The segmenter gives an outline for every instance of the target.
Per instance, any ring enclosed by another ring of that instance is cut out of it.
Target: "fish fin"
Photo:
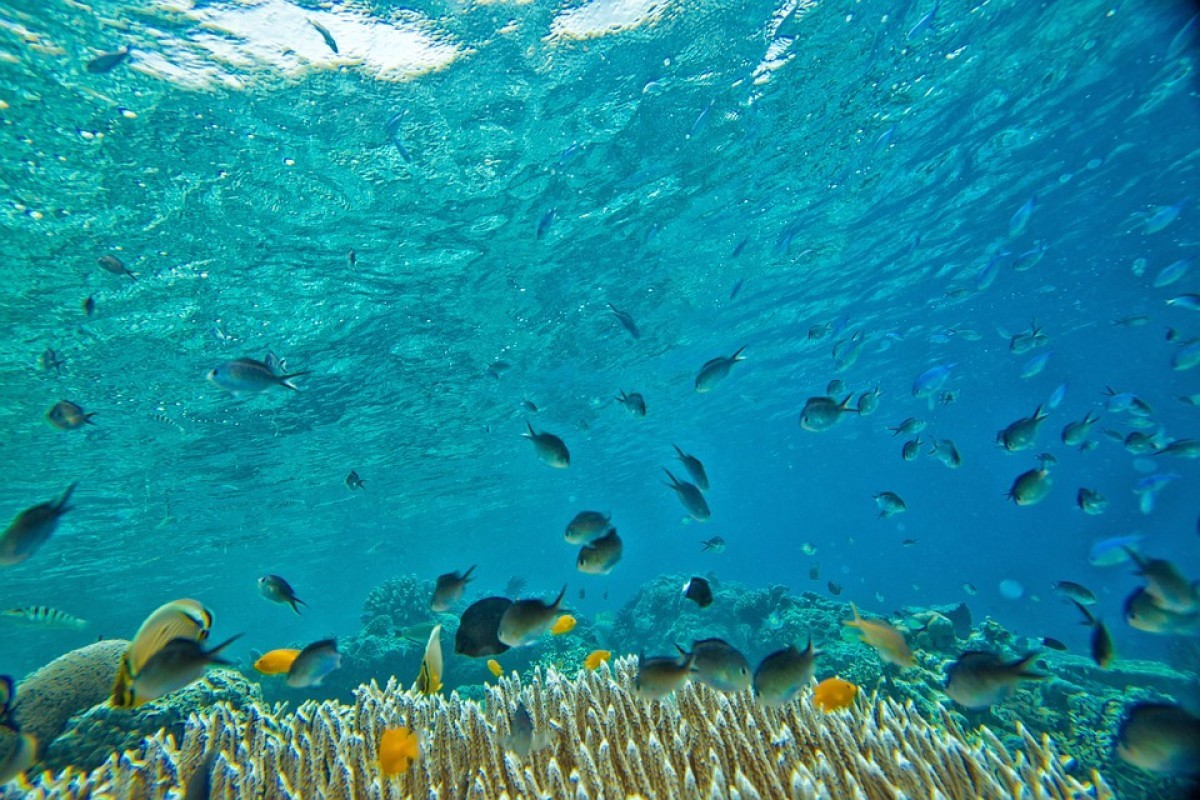
[[[746,349],[746,345],[744,345],[733,353],[730,359],[731,362],[735,362],[746,359],[740,354]]]
[[[567,589],[567,584],[564,584],[559,594],[551,605],[551,608],[557,609],[561,607],[561,604],[565,596]]]
[[[129,655],[128,651],[122,657],[118,667],[111,695],[111,703],[116,708],[132,708],[134,703],[132,688],[133,675],[129,663]]]
[[[283,375],[279,377],[278,382],[283,386],[294,391],[299,391],[298,387],[291,383],[291,379],[302,376],[311,374],[311,371],[307,370],[303,370],[301,371],[295,372]]]
[[[234,662],[218,657],[219,653],[233,643],[244,636],[244,632],[235,635],[213,648],[207,651],[206,654],[209,663],[233,666]]]
[[[673,483],[667,484],[663,484],[675,489],[680,485],[678,480],[665,468],[662,469],[668,476]]]
[[[307,604],[298,597],[292,597],[287,601],[291,607],[294,612],[299,615],[301,613],[297,605],[303,605],[307,608]]]
[[[522,434],[525,438],[534,439],[537,435],[529,422],[527,420],[527,425],[528,433]]]
[[[471,578],[472,573],[476,569],[477,565],[473,565],[463,574],[462,579],[464,582],[468,582]]]
[[[1094,615],[1084,605],[1073,599],[1071,601],[1079,610],[1084,616],[1085,620],[1082,624],[1094,626],[1098,623]]]

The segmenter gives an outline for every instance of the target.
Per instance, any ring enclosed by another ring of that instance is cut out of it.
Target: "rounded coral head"
[[[855,684],[837,677],[831,677],[819,683],[814,689],[814,704],[826,713],[850,707],[853,703],[859,689]]]

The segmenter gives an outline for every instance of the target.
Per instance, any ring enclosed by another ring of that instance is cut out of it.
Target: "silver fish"
[[[695,391],[699,393],[707,393],[728,375],[733,365],[740,361],[745,359],[741,354],[745,349],[745,345],[728,357],[721,356],[710,360],[704,364],[697,375],[694,385]]]
[[[668,470],[664,469],[671,482],[663,484],[673,489],[676,493],[680,501],[692,519],[703,522],[711,518],[711,511],[703,495],[698,487],[688,482],[679,480]]]

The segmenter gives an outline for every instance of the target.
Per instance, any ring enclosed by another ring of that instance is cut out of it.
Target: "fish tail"
[[[120,661],[114,683],[111,698],[112,705],[116,708],[131,708],[135,705],[132,691],[132,677],[129,661],[129,655],[127,651]]]
[[[78,483],[74,482],[69,485],[55,505],[54,510],[58,513],[64,513],[72,509],[67,504],[71,497]]]
[[[297,597],[293,597],[289,598],[288,601],[291,607],[296,614],[302,614],[297,606],[302,605],[308,607],[304,601]]]
[[[84,415],[84,422],[87,424],[95,425],[91,418],[95,416],[98,412],[89,412]]]
[[[664,484],[673,489],[679,487],[679,482],[673,475],[670,471],[663,467],[664,472],[667,474],[671,481],[671,484]]]
[[[528,433],[521,435],[531,439],[536,438],[536,434],[530,423],[527,420],[527,425]]]
[[[737,351],[736,350],[730,358],[730,361],[737,362],[735,361],[745,360],[743,356],[741,355],[746,348],[746,345],[742,345]]]
[[[291,379],[298,377],[311,374],[311,371],[307,370],[303,370],[297,372],[286,374],[279,377],[279,383],[283,386],[294,391],[299,391],[298,387],[291,383]]]
[[[567,589],[567,584],[564,584],[559,594],[551,606],[552,608],[557,609],[561,606],[562,600],[564,599]]]
[[[462,579],[465,582],[470,580],[471,576],[475,569],[476,569],[477,565],[473,565],[463,574]]]
[[[1016,675],[1024,679],[1037,680],[1043,680],[1051,676],[1044,673],[1027,671],[1027,668],[1034,664],[1040,653],[1037,651],[1032,651],[1025,654],[1011,665],[1014,670]]]

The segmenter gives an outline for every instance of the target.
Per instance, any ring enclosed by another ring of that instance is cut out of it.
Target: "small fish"
[[[1090,409],[1082,420],[1068,423],[1063,429],[1061,433],[1061,439],[1063,443],[1069,446],[1077,446],[1083,443],[1092,428],[1099,420],[1099,416],[1093,416]]]
[[[212,613],[199,602],[185,598],[163,604],[144,620],[119,662],[110,702],[116,708],[134,708],[133,682],[153,656],[169,642],[181,638],[202,642],[207,639],[213,620]]]
[[[1155,278],[1153,284],[1154,288],[1162,288],[1173,284],[1185,276],[1190,269],[1193,259],[1189,258],[1178,260],[1163,268]]]
[[[827,582],[827,588],[831,595],[836,596],[840,596],[843,591],[843,587],[831,580]]]
[[[1153,474],[1142,478],[1135,483],[1134,492],[1139,498],[1139,510],[1144,514],[1151,514],[1154,508],[1157,495],[1170,483],[1183,477],[1176,473]]]
[[[527,422],[528,433],[522,435],[531,441],[539,458],[548,465],[555,468],[565,469],[570,467],[570,454],[564,442],[558,436],[545,432],[539,433],[534,430],[531,425]]]
[[[935,0],[933,7],[925,14],[910,28],[905,37],[906,41],[911,41],[922,35],[926,30],[933,26],[937,14],[940,7],[940,0]]]
[[[903,633],[885,621],[861,618],[855,604],[851,603],[854,619],[842,621],[844,625],[856,628],[860,633],[863,642],[875,649],[881,660],[904,668],[916,665],[915,658],[904,637]]]
[[[1048,470],[1043,466],[1020,474],[1014,481],[1006,497],[1019,506],[1027,506],[1036,504],[1045,499],[1052,485]]]
[[[417,734],[405,727],[385,728],[380,737],[377,758],[381,774],[387,778],[397,777],[407,772],[420,755],[420,739]]]
[[[353,468],[343,481],[349,490],[365,489],[365,482]]]
[[[1092,634],[1090,643],[1092,660],[1103,669],[1108,668],[1115,659],[1115,649],[1111,637],[1106,626],[1088,610],[1086,606],[1072,599],[1073,603],[1085,617],[1085,624],[1092,626]]]
[[[299,655],[301,651],[297,649],[285,648],[270,651],[260,657],[254,662],[253,667],[259,674],[270,675],[286,674]]]
[[[715,536],[710,539],[701,541],[703,552],[711,552],[715,554],[719,554],[725,552],[726,548],[726,542],[721,536]]]
[[[599,668],[600,665],[610,660],[612,655],[611,651],[599,649],[593,651],[586,656],[584,660],[584,665],[587,670],[591,671]]]
[[[1101,515],[1106,511],[1109,504],[1108,500],[1104,495],[1097,491],[1092,490],[1082,486],[1077,493],[1076,504],[1085,514],[1092,515]]]
[[[706,393],[711,391],[715,385],[727,377],[733,365],[745,359],[741,354],[745,349],[744,345],[728,357],[721,356],[710,360],[703,365],[695,378],[694,386],[696,393]]]
[[[1093,592],[1080,584],[1069,581],[1059,581],[1054,584],[1052,589],[1056,594],[1083,605],[1095,605],[1097,600]]]
[[[488,597],[477,601],[469,606],[461,615],[458,629],[455,635],[455,653],[474,658],[502,654],[510,648],[498,638],[499,626],[507,610],[515,604],[506,597]],[[523,580],[518,590],[523,587]]]
[[[98,74],[102,74],[107,73],[123,62],[131,53],[131,48],[126,46],[116,51],[104,52],[94,58],[88,61],[85,68],[89,73]]]
[[[701,577],[692,577],[682,586],[682,596],[687,599],[691,600],[701,608],[705,608],[709,606],[713,603],[714,596],[709,582],[705,579]]]
[[[751,684],[751,667],[744,655],[724,640],[717,637],[694,642],[691,653],[693,678],[698,681],[722,692],[739,692],[749,688]],[[678,647],[682,656],[687,657],[689,653]]]
[[[17,619],[40,626],[51,628],[59,628],[82,629],[88,626],[87,621],[57,609],[39,605],[2,610],[0,616]]]
[[[1045,680],[1047,675],[1028,671],[1029,667],[1037,657],[1037,652],[1029,653],[1014,661],[1007,662],[995,653],[979,651],[969,651],[964,653],[948,668],[945,692],[953,701],[966,708],[975,710],[989,707],[1004,700],[1012,691],[1020,680]]]
[[[640,338],[640,332],[631,315],[618,309],[610,303],[607,305],[611,313],[620,323],[631,336],[636,340]]]
[[[297,387],[291,382],[295,377],[311,374],[307,370],[284,374],[277,374],[264,362],[249,358],[241,358],[225,363],[208,371],[207,380],[220,388],[235,394],[258,393],[279,385],[293,391],[298,391]]]
[[[82,407],[77,404],[67,400],[61,400],[47,412],[46,419],[51,425],[61,430],[73,430],[81,428],[86,424],[94,425],[91,419],[97,412],[86,413]]]
[[[1200,635],[1200,613],[1179,614],[1161,608],[1156,600],[1145,587],[1137,587],[1126,599],[1123,610],[1124,619],[1132,628],[1145,632],[1158,635],[1191,636]]]
[[[336,647],[336,641],[331,638],[314,642],[301,650],[288,671],[286,681],[288,686],[294,688],[304,688],[320,686],[326,677],[341,666],[342,657]]]
[[[98,258],[98,264],[104,269],[112,274],[121,275],[126,275],[136,282],[137,278],[126,266],[121,259],[109,253]]]
[[[1166,301],[1167,305],[1178,308],[1195,311],[1200,311],[1200,294],[1194,293],[1186,293],[1170,299]]]
[[[901,544],[906,547],[914,546],[918,543],[917,539],[908,538],[910,539],[904,539]]]
[[[877,506],[880,510],[879,517],[885,519],[898,514],[905,512],[907,507],[904,501],[898,494],[889,491],[885,491],[874,495],[874,499]]]
[[[35,554],[48,540],[56,529],[62,516],[72,509],[67,504],[77,484],[71,483],[58,500],[41,503],[26,509],[16,516],[0,537],[0,566],[12,566],[23,562]]]
[[[873,390],[860,394],[857,403],[857,411],[860,416],[869,416],[877,410],[878,406],[878,399],[880,395],[880,388],[876,386]]]
[[[893,432],[893,436],[914,434],[922,432],[926,428],[927,424],[925,421],[917,418],[906,418],[903,422],[896,426],[887,428]]]
[[[602,575],[609,575],[623,556],[623,543],[614,527],[606,535],[582,546],[577,558],[577,569],[585,574]]]
[[[1088,560],[1091,565],[1099,567],[1115,566],[1127,562],[1129,558],[1129,552],[1139,544],[1144,537],[1138,534],[1123,536],[1115,536],[1100,540],[1094,543],[1089,550]]]
[[[566,614],[559,617],[550,628],[551,635],[556,636],[567,634],[575,628],[577,623],[576,619],[572,615]]]
[[[676,451],[678,460],[682,463],[689,475],[700,490],[707,491],[710,487],[709,480],[703,463],[697,458],[684,452],[676,445],[672,445]]]
[[[503,668],[497,660],[493,659],[489,659],[486,663],[488,669],[494,676],[498,678],[503,676],[504,672]]]
[[[349,248],[347,255],[347,259],[348,265],[351,269],[355,269],[357,265],[357,254],[355,249]]]
[[[412,689],[420,694],[431,695],[440,691],[443,687],[442,679],[444,663],[440,637],[442,626],[438,624],[433,627],[428,638],[419,673]]]
[[[434,592],[430,602],[430,610],[436,613],[448,611],[453,605],[462,599],[476,565],[472,565],[464,574],[456,571],[443,574],[437,578]]]
[[[81,307],[86,317],[91,317],[95,310],[96,304],[93,296],[89,296],[81,303]]]
[[[820,652],[814,649],[810,637],[806,648],[802,651],[796,648],[794,644],[766,656],[755,670],[753,677],[753,689],[758,704],[768,707],[780,707],[792,701],[804,687],[812,681],[815,673],[815,657]]]
[[[932,441],[932,448],[930,451],[930,455],[950,469],[958,469],[963,463],[961,455],[953,441],[949,439],[938,439],[934,438]]]
[[[1200,364],[1200,339],[1188,341],[1178,348],[1172,357],[1171,364],[1173,370],[1180,371],[1184,371],[1189,370]]]
[[[1139,702],[1130,708],[1121,722],[1117,733],[1116,754],[1125,762],[1145,770],[1163,775],[1192,776],[1200,775],[1200,718],[1175,704],[1156,702]]]
[[[1200,458],[1200,440],[1192,439],[1179,439],[1169,443],[1157,451],[1156,455],[1170,455],[1181,458],[1193,459]]]
[[[551,628],[558,614],[566,589],[565,585],[553,602],[548,604],[538,599],[525,599],[514,602],[504,613],[500,621],[497,632],[499,641],[509,647],[518,647],[532,644]]]
[[[811,397],[807,399],[799,418],[799,425],[804,430],[812,432],[822,432],[829,429],[839,422],[843,414],[852,413],[859,413],[857,408],[849,408],[849,403],[853,396],[849,393],[841,402],[837,401],[834,397],[828,396]]]
[[[835,676],[822,681],[813,688],[813,704],[824,712],[829,713],[851,707],[859,691],[859,686]]]
[[[1145,213],[1144,234],[1151,234],[1159,232],[1167,227],[1177,219],[1192,197],[1188,196],[1174,204],[1155,207],[1153,211]]]
[[[504,748],[516,754],[519,758],[525,759],[532,753],[545,747],[552,742],[552,732],[548,730],[537,731],[532,718],[523,701],[520,701],[509,718],[509,734],[504,737],[503,744]]]
[[[1065,652],[1069,649],[1066,644],[1055,638],[1051,637],[1043,637],[1041,641],[1044,646],[1057,651]]]
[[[915,439],[906,441],[902,447],[902,459],[907,462],[915,461],[920,456],[920,449],[922,442],[919,436]]]
[[[536,230],[536,239],[541,242],[545,237],[553,224],[557,218],[557,208],[551,208],[543,214],[538,223]]]
[[[637,674],[634,681],[635,693],[639,698],[646,700],[651,699],[656,700],[661,699],[686,684],[690,676],[694,655],[689,655],[678,659],[667,657],[647,658],[639,655]]]
[[[1171,562],[1164,559],[1155,559],[1144,557],[1131,547],[1125,550],[1136,567],[1135,573],[1146,581],[1145,591],[1159,608],[1174,614],[1189,615],[1200,611],[1200,595],[1195,584],[1190,580]]]
[[[635,392],[627,394],[621,389],[619,396],[614,399],[618,402],[625,406],[634,416],[646,417],[646,405],[643,395]]]
[[[170,640],[147,661],[134,677],[131,685],[132,707],[136,708],[187,686],[201,678],[210,664],[231,665],[233,663],[219,657],[219,653],[243,635],[238,634],[210,650],[205,650],[202,643],[192,638],[180,637]]]
[[[1049,341],[1049,337],[1035,321],[1031,321],[1031,328],[1027,331],[1020,332],[1009,337],[1009,348],[1011,352],[1019,355],[1044,345]]]
[[[731,301],[735,299],[744,285],[745,279],[741,277],[733,286],[729,294],[729,300]],[[735,255],[741,250],[735,251]]]
[[[527,411],[531,413],[538,413],[539,409],[537,405],[533,402],[527,399],[523,399],[521,404],[523,408]]]
[[[749,241],[748,235],[739,241],[731,253],[731,258],[737,258],[744,250]]]
[[[912,386],[912,395],[916,398],[930,398],[938,393],[943,387],[950,376],[952,371],[957,366],[956,362],[931,367],[916,378]]]
[[[1023,379],[1028,380],[1042,373],[1054,351],[1048,351],[1037,355],[1027,361],[1023,367],[1020,376]]]
[[[320,35],[325,43],[334,54],[339,54],[339,49],[337,43],[328,29],[319,22],[309,19],[308,22]]]
[[[47,347],[43,352],[39,358],[38,362],[41,369],[47,372],[53,369],[57,374],[61,374],[61,369],[65,364],[65,360],[51,348]]]
[[[978,594],[978,590],[977,587],[970,583],[963,583],[962,586],[963,591],[969,595],[974,596]]]
[[[703,495],[698,487],[688,482],[679,480],[664,468],[671,482],[663,484],[675,491],[680,501],[692,519],[701,522],[707,521],[711,516],[711,511]]]
[[[568,544],[577,545],[586,545],[608,534],[613,528],[610,522],[610,515],[594,511],[581,511],[568,523],[565,533],[565,540]]]
[[[385,130],[389,139],[405,162],[412,163],[413,159],[411,154],[404,144],[399,134],[400,126],[403,120],[408,113],[408,109],[403,109],[392,116],[385,125]]]
[[[1039,404],[1031,417],[1018,419],[997,433],[996,440],[998,445],[1008,452],[1016,452],[1031,448],[1035,443],[1041,424],[1048,416]]]
[[[257,578],[257,583],[260,594],[265,598],[273,602],[290,605],[295,613],[300,614],[298,605],[303,605],[307,607],[306,603],[297,597],[295,591],[288,581],[280,576],[271,574]]]

